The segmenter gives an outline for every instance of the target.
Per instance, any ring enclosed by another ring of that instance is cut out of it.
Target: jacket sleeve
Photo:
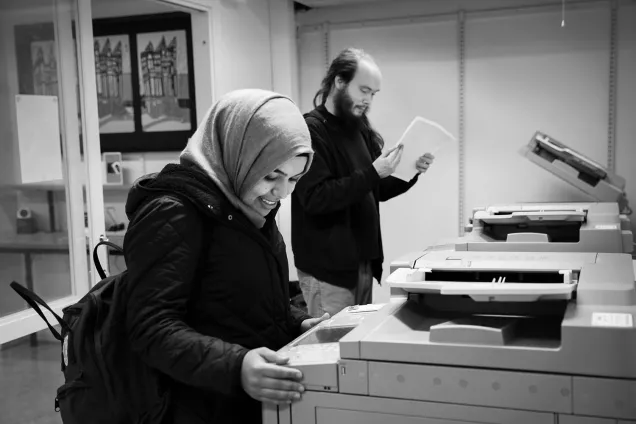
[[[319,215],[339,211],[359,202],[367,194],[377,186],[380,180],[375,168],[371,165],[365,169],[356,170],[349,176],[337,179],[328,165],[328,159],[330,155],[329,142],[326,138],[325,131],[309,121],[308,125],[311,135],[313,148],[315,152],[313,161],[309,170],[296,185],[295,192],[302,207],[309,214]]]
[[[129,276],[128,284],[132,286],[127,307],[126,325],[132,348],[148,364],[184,384],[228,394],[234,394],[241,390],[241,374],[242,360],[248,350],[241,346],[201,334],[194,330],[185,322],[192,291],[196,284],[195,279],[202,247],[203,225],[197,212],[192,205],[184,205],[180,200],[163,197],[150,202],[136,218],[127,232],[125,240],[125,255]]]
[[[418,181],[419,174],[417,174],[408,182],[403,180],[392,176],[388,176],[380,181],[379,192],[379,201],[383,202],[389,200],[402,194],[409,190]]]
[[[304,312],[304,311],[290,304],[290,327],[294,332],[293,336],[295,337],[299,336],[302,332],[300,327],[303,321],[307,319],[311,319],[312,317]]]

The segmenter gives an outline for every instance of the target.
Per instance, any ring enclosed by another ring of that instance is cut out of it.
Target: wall
[[[474,207],[504,202],[587,200],[584,194],[521,157],[518,152],[530,139],[535,130],[542,130],[598,162],[607,163],[610,34],[610,2],[566,3],[566,26],[561,28],[561,7],[526,8],[544,3],[531,0],[442,1],[432,0],[425,2],[405,2],[319,9],[297,14],[297,23],[301,25],[300,54],[301,107],[307,111],[324,73],[327,59],[325,43],[330,61],[343,47],[354,46],[364,48],[375,57],[384,75],[383,90],[376,97],[371,114],[372,121],[391,147],[413,116],[419,115],[436,121],[457,136],[459,129],[459,63],[457,9],[467,9],[465,28],[465,145],[464,170],[465,192],[463,214],[465,223]],[[439,153],[432,168],[410,192],[381,206],[386,261],[384,277],[388,274],[388,263],[405,253],[420,249],[443,238],[457,236],[459,228],[459,150],[454,146]],[[628,194],[636,203],[636,174],[629,158],[636,157],[635,130],[633,120],[636,103],[634,61],[635,39],[633,2],[622,2],[620,8],[617,139],[617,173],[628,179]],[[387,290],[375,288],[377,301],[387,300]],[[328,38],[324,36],[323,22],[328,22]]]
[[[628,197],[631,201],[631,208],[636,210],[636,168],[634,164],[636,160],[636,92],[636,43],[636,4],[635,6],[621,9],[618,22],[619,27],[618,36],[619,40],[618,59],[617,112],[617,123],[616,136],[617,140],[616,157],[616,171],[627,180],[627,191]],[[636,212],[631,215],[632,228],[636,231]]]
[[[272,89],[272,67],[269,16],[269,6],[267,1],[243,1],[221,0],[214,3],[212,17],[212,34],[214,46],[214,93],[217,98],[230,91],[241,88],[263,88]]]

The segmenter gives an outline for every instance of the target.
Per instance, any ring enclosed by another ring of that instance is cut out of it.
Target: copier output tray
[[[508,271],[494,272],[490,270],[477,270],[461,271],[444,269],[440,270],[425,268],[398,268],[387,279],[388,286],[402,289],[410,293],[434,293],[445,295],[467,296],[478,302],[533,302],[547,300],[570,300],[576,291],[578,273],[568,270],[548,271],[512,272]]]

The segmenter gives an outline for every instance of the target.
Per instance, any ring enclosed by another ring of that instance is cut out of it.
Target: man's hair
[[[321,87],[316,94],[313,101],[314,107],[324,106],[328,97],[335,85],[336,77],[339,77],[348,85],[354,77],[357,71],[359,62],[364,59],[376,63],[371,56],[361,49],[349,47],[341,51],[331,63],[327,72],[321,83]],[[373,129],[365,113],[361,118],[363,130],[369,134],[372,144],[381,150],[384,146],[384,141],[381,135]]]

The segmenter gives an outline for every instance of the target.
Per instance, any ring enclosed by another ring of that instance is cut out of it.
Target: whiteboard
[[[21,183],[35,183],[63,179],[62,168],[61,139],[59,121],[58,100],[55,96],[17,95],[15,100],[17,116],[17,130],[19,150]]]

